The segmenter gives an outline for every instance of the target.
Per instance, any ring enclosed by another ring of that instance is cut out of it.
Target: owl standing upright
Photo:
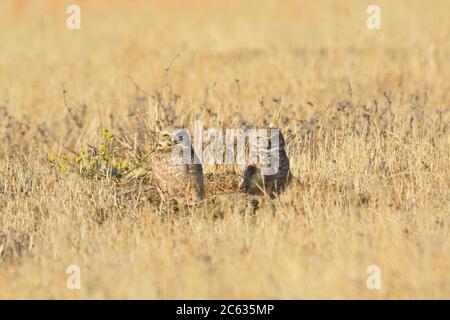
[[[285,150],[285,140],[280,130],[275,128],[258,129],[259,134],[257,138],[250,142],[250,152],[256,152],[257,156],[249,159],[249,163],[244,173],[244,178],[240,189],[243,192],[256,195],[268,195],[272,197],[284,190],[292,181],[292,175],[290,171],[290,162]]]
[[[193,148],[187,131],[183,129],[167,129],[160,132],[159,141],[152,159],[152,175],[157,187],[163,201],[168,200],[179,200],[196,201],[201,200],[205,197],[203,178],[203,173],[202,166]]]

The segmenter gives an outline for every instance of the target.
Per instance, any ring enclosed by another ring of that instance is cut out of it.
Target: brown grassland
[[[81,5],[81,30],[66,29],[66,1],[38,1],[0,1],[0,299],[31,298],[93,299],[124,298],[166,299],[177,298],[352,298],[361,299],[450,298],[450,4],[449,0],[305,1],[71,1]],[[274,120],[285,134],[295,182],[278,199],[246,197],[235,188],[243,169],[232,165],[204,165],[207,181],[207,199],[169,217],[158,211],[158,197],[153,186],[148,161],[154,146],[153,130],[157,116],[169,124],[191,127],[194,119],[202,120],[206,128],[231,128],[263,126]],[[366,7],[374,1],[381,6],[382,30],[368,30]],[[67,290],[67,266],[78,265],[81,271],[81,290]],[[381,290],[369,290],[366,285],[368,265],[381,267]]]

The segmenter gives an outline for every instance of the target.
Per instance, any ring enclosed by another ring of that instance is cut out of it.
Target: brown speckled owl
[[[153,178],[163,201],[174,199],[177,200],[197,201],[204,199],[204,193],[203,173],[202,166],[194,151],[188,134],[185,129],[167,129],[160,132],[159,141],[152,159],[152,172]]]
[[[254,159],[250,159],[249,163],[244,173],[244,178],[240,188],[242,192],[257,195],[268,195],[272,197],[284,190],[288,184],[292,182],[292,175],[290,171],[289,159],[285,150],[285,140],[280,130],[275,128],[259,129],[260,133],[258,139],[251,141],[249,147],[256,151],[257,155]]]

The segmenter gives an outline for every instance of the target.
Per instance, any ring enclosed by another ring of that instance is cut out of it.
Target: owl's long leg
[[[158,210],[161,215],[163,208],[163,206],[165,201],[162,199],[161,199],[158,209]]]

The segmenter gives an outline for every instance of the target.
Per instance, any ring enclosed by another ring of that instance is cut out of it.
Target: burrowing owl
[[[202,200],[204,197],[203,173],[202,166],[194,151],[187,131],[183,129],[167,129],[160,132],[159,141],[152,159],[152,170],[153,178],[155,182],[163,201],[174,199],[182,199],[190,201]]]
[[[280,130],[275,128],[267,128],[259,130],[258,138],[251,141],[249,147],[253,149],[257,154],[257,158],[251,159],[244,173],[244,179],[241,187],[241,191],[251,194],[261,195],[266,194],[272,197],[284,189],[292,180],[292,175],[290,171],[290,166],[289,159],[285,150],[285,140]]]

